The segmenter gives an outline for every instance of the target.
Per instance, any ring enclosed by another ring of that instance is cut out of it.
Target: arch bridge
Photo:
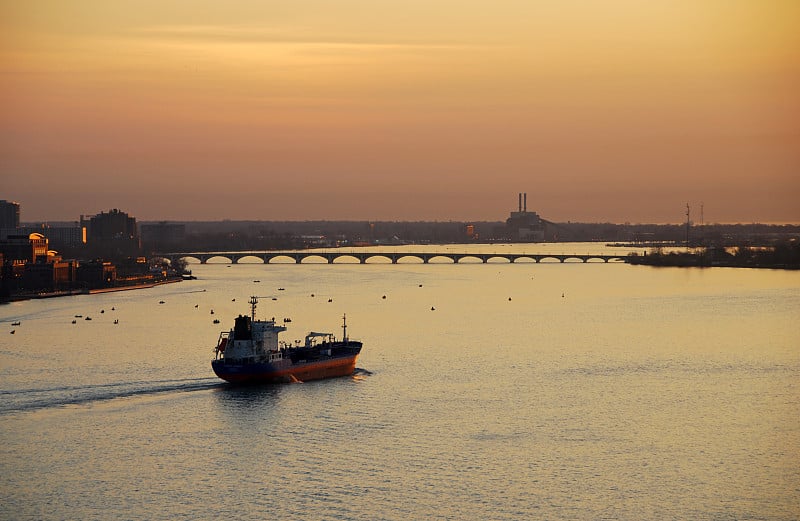
[[[266,264],[270,264],[274,259],[288,260],[300,265],[306,259],[325,260],[329,265],[340,259],[356,259],[361,265],[372,259],[383,259],[395,264],[402,260],[416,260],[426,264],[433,259],[449,259],[452,263],[457,264],[464,260],[475,260],[486,263],[494,259],[501,259],[513,263],[522,260],[535,263],[556,261],[562,263],[570,261],[579,261],[585,263],[595,260],[607,263],[611,261],[627,262],[627,255],[583,254],[557,254],[507,253],[401,252],[389,252],[373,251],[365,252],[343,251],[324,252],[316,251],[264,251],[260,252],[250,251],[242,252],[204,252],[158,253],[155,256],[173,261],[177,259],[196,259],[203,265],[212,259],[222,259],[237,265],[242,259],[249,258],[259,259]]]

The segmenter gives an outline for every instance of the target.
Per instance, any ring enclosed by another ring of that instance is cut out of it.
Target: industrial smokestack
[[[518,210],[520,213],[522,210],[522,193],[519,193],[518,195],[519,199]]]
[[[523,211],[527,212],[527,193],[524,193],[524,198]]]

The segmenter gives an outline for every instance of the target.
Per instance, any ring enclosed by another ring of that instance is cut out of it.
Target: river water
[[[407,264],[209,264],[192,266],[197,280],[132,291],[19,302],[0,307],[0,519],[330,519],[397,520],[420,519],[493,520],[542,519],[799,519],[800,508],[800,273],[774,270],[653,268],[615,263]],[[219,331],[231,326],[234,315],[248,313],[250,295],[261,296],[258,311],[261,317],[292,318],[283,340],[300,339],[310,330],[338,332],[343,313],[347,313],[349,335],[365,343],[354,377],[256,388],[233,388],[216,379],[209,366]],[[573,253],[597,253],[597,245],[573,245]],[[513,246],[471,247],[482,251]]]

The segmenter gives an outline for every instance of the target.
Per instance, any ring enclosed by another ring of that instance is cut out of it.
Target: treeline
[[[630,254],[628,263],[655,266],[692,267],[739,267],[793,269],[800,269],[800,242],[792,240],[779,242],[769,247],[757,247],[741,246],[734,248],[716,247],[702,248],[696,251],[688,252],[670,252],[666,253],[660,250],[656,250],[645,255]]]
[[[179,236],[161,237],[149,236],[144,232],[141,237],[142,253],[148,255],[153,252],[298,249],[317,247],[355,246],[371,244],[382,245],[417,244],[452,244],[506,242],[517,233],[510,233],[505,222],[457,222],[313,221],[217,221],[213,222],[182,222],[183,231]],[[599,242],[641,245],[645,247],[655,244],[687,245],[687,230],[685,224],[556,223],[545,221],[545,242]],[[779,241],[800,238],[800,225],[738,224],[712,224],[703,226],[690,226],[688,236],[690,246],[770,246]]]

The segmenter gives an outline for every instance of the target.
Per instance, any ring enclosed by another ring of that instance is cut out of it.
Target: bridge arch
[[[201,257],[201,262],[205,263],[216,264],[232,264],[234,263],[232,258],[226,255],[220,254],[212,254],[205,257],[205,261]]]
[[[366,256],[362,258],[362,263],[369,264],[385,264],[394,262],[392,258],[388,255],[382,254],[372,254]]]
[[[328,257],[329,263],[344,264],[349,264],[364,263],[365,259],[358,256],[354,254],[343,254],[339,255]]]
[[[543,263],[541,262],[548,263],[559,262],[563,262],[563,261],[559,256],[555,255],[543,255],[538,257],[538,261],[536,262]]]
[[[266,261],[259,255],[254,254],[252,255],[243,255],[236,258],[235,261],[236,264],[262,264]]]
[[[183,259],[189,264],[197,264],[204,263],[200,256],[193,255],[177,255],[173,256],[166,257],[171,263],[177,260]]]
[[[428,256],[426,262],[430,264],[447,264],[451,263],[455,264],[456,260],[453,255],[445,254],[432,254]]]
[[[515,256],[511,258],[511,262],[514,263],[526,264],[537,263],[538,261],[535,256],[525,255],[518,255],[520,256]]]
[[[500,264],[504,264],[510,263],[514,262],[507,256],[499,254],[492,254],[486,256],[485,262],[487,263]]]
[[[278,254],[274,255],[265,256],[265,264],[294,264],[297,262],[296,259],[289,255],[285,254]]]
[[[418,255],[410,254],[398,254],[394,260],[395,263],[410,264],[419,264],[426,263],[424,259]]]
[[[459,256],[455,262],[459,264],[473,264],[484,263],[487,261],[477,254],[475,255],[465,255]]]
[[[332,259],[328,259],[324,254],[309,254],[302,257],[298,257],[298,263],[303,264],[316,264],[331,263]],[[309,260],[312,262],[305,262]]]

